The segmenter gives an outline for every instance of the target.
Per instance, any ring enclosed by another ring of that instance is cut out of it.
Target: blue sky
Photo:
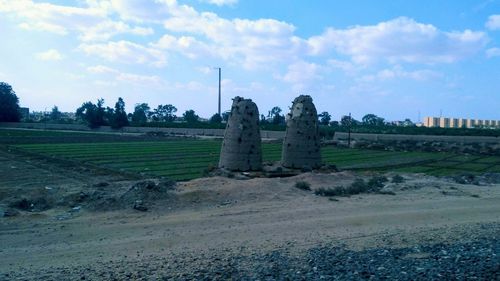
[[[119,96],[124,98],[128,111],[132,111],[134,104],[146,102],[152,107],[162,104],[173,104],[179,109],[178,114],[192,108],[201,116],[208,117],[217,111],[217,72],[213,67],[222,66],[222,109],[229,109],[233,96],[252,98],[265,115],[274,106],[279,106],[286,111],[298,94],[311,94],[319,112],[328,111],[337,120],[350,112],[359,120],[365,113],[373,113],[391,120],[411,119],[418,122],[418,116],[442,116],[500,120],[500,0],[482,1],[281,1],[247,0],[75,0],[62,1],[0,0],[0,80],[12,85],[22,105],[34,110],[49,110],[54,104],[64,111],[74,111],[84,102],[104,98],[106,105],[113,106]]]

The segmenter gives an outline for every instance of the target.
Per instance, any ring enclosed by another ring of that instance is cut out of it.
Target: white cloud
[[[97,86],[110,87],[114,87],[118,85],[119,84],[115,81],[103,80],[97,80],[93,81],[93,84]]]
[[[316,81],[323,79],[322,75],[319,73],[323,70],[322,67],[314,63],[310,63],[302,60],[296,62],[289,65],[286,73],[283,77],[276,76],[283,81],[291,84],[293,92],[301,92],[306,90],[310,90],[317,87]]]
[[[488,58],[500,56],[500,48],[494,47],[495,48],[491,48],[487,50],[486,49],[486,54]]]
[[[178,38],[171,35],[166,34],[159,39],[157,43],[151,44],[151,46],[159,49],[163,49],[169,51],[175,51],[181,53],[187,57],[193,59],[200,57],[204,57],[208,55],[214,55],[213,50],[206,44],[197,40],[196,38],[189,36],[182,36]]]
[[[486,33],[467,30],[460,32],[442,32],[432,25],[419,23],[409,18],[402,17],[370,26],[356,26],[342,30],[331,28],[321,35],[309,38],[308,43],[311,55],[324,55],[334,51],[349,56],[355,63],[369,63],[377,61],[386,61],[392,63],[402,62],[415,63],[451,63],[475,54],[484,47],[488,40]]]
[[[491,30],[500,30],[500,15],[490,15],[486,24],[486,27]]]
[[[441,77],[442,75],[436,71],[428,70],[424,70],[406,71],[401,66],[396,66],[391,69],[385,69],[381,70],[374,75],[367,75],[363,76],[360,80],[366,82],[380,81],[384,81],[396,79],[408,79],[418,81],[426,81]]]
[[[79,38],[83,41],[102,41],[107,40],[116,35],[125,33],[144,36],[153,34],[154,32],[152,28],[132,27],[125,23],[124,22],[112,21],[107,20],[93,26],[81,29],[82,34]]]
[[[202,89],[205,90],[208,88],[206,86],[196,81],[191,81],[187,83],[182,83],[178,82],[174,84],[176,89],[190,91],[194,91],[194,92],[202,90]]]
[[[205,2],[211,4],[218,5],[216,6],[233,5],[235,4],[239,1],[237,0],[202,0],[200,1]]]
[[[80,33],[79,38],[84,41],[106,40],[116,35],[125,33],[139,35],[149,35],[153,33],[152,28],[138,27],[132,27],[120,21],[113,21],[108,18],[111,11],[111,4],[106,1],[87,0],[88,7],[83,8],[50,4],[51,3],[36,3],[30,0],[18,0],[14,1],[0,0],[0,12],[11,14],[21,21],[18,26],[23,29],[44,31],[64,35],[74,32]]]
[[[106,85],[117,85],[117,82],[126,82],[136,84],[157,84],[162,81],[160,77],[155,75],[141,75],[130,73],[121,72],[113,68],[101,65],[87,67],[87,72],[98,75],[106,74],[111,75],[114,79],[114,81],[107,81],[113,83],[106,83]],[[104,81],[102,80],[96,80],[99,81]],[[103,83],[98,83],[101,84]]]
[[[132,74],[128,73],[121,73],[116,76],[117,81],[123,81],[136,84],[142,84],[147,83],[156,84],[161,82],[161,78],[160,77],[155,75],[149,76]]]
[[[170,6],[176,6],[177,4],[175,0],[157,0],[153,1],[149,0],[109,0],[110,8],[119,15],[122,19],[126,20],[130,20],[138,22],[160,22],[164,19],[168,17],[169,13]]]
[[[84,25],[87,26],[95,24],[107,15],[104,10],[93,8],[85,8],[56,5],[48,3],[36,3],[30,0],[18,0],[14,1],[6,0],[0,0],[0,12],[8,13],[14,15],[22,21],[20,25],[22,28],[39,30],[57,33],[58,34],[67,34],[69,29],[74,29],[80,25]]]
[[[202,66],[195,68],[200,72],[204,74],[209,74],[214,70],[210,67],[206,66]]]
[[[80,45],[78,49],[83,51],[88,55],[92,55],[100,57],[110,61],[115,61],[132,64],[132,63],[153,65],[159,67],[166,66],[166,58],[163,52],[153,48],[149,48],[132,42],[121,40],[123,41],[94,44],[89,44],[85,43]]]
[[[195,37],[192,37],[191,41],[199,46],[204,44],[210,47],[204,47],[205,50],[209,49],[210,54],[217,57],[240,64],[247,69],[263,67],[267,67],[274,62],[294,60],[300,52],[304,41],[294,35],[295,27],[288,23],[271,19],[260,19],[256,20],[238,19],[229,20],[220,17],[213,13],[204,12],[200,13],[188,6],[178,6],[172,5],[170,11],[172,16],[164,21],[164,27],[168,30],[178,33],[189,33],[199,37],[194,41]]]
[[[53,33],[55,33],[61,35],[66,35],[68,31],[64,27],[57,25],[44,22],[38,22],[32,23],[24,22],[19,24],[19,27],[26,30],[40,30],[47,31]]]
[[[100,65],[96,65],[98,66],[87,67],[87,71],[94,74],[111,73],[115,73],[118,71],[114,69],[106,66]]]
[[[49,49],[48,51],[42,52],[36,54],[36,58],[40,60],[47,61],[57,61],[63,59],[63,56],[55,49]]]
[[[321,78],[318,72],[321,68],[316,64],[303,61],[299,61],[288,66],[288,70],[286,74],[282,78],[283,81],[291,83],[301,83]]]
[[[347,74],[352,75],[356,74],[359,71],[365,67],[353,63],[349,61],[345,61],[334,59],[330,59],[327,61],[327,65],[332,68],[339,69],[346,73]]]

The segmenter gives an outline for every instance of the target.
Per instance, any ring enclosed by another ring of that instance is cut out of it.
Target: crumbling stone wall
[[[231,112],[227,124],[222,145],[219,163],[219,168],[223,168],[235,171],[243,171],[260,170],[262,166],[261,135],[259,125],[259,113],[256,104],[250,99],[245,99],[241,97],[234,97]]]
[[[317,112],[311,97],[307,95],[301,95],[294,100],[290,113],[287,116],[287,124],[282,153],[282,166],[290,168],[318,168],[321,164],[321,158],[320,143],[318,125]]]

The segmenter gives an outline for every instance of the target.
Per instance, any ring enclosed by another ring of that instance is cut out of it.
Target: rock
[[[20,214],[20,212],[14,209],[10,208],[2,209],[0,207],[0,217],[12,217],[16,216]]]
[[[146,180],[144,181],[140,181],[133,185],[133,189],[134,188],[138,190],[142,190],[144,189],[151,190],[155,188],[157,186],[155,182],[151,180]]]
[[[106,187],[110,185],[108,182],[101,182],[94,184],[94,187]]]
[[[133,209],[134,208],[136,210],[144,212],[148,210],[148,209],[144,204],[142,200],[136,200],[134,203]]]
[[[387,185],[386,185],[381,189],[377,192],[380,194],[389,195],[395,195],[397,194],[393,191],[395,190],[393,184],[389,184]]]

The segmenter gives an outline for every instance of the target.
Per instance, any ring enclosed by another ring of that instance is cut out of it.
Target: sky
[[[234,96],[251,98],[257,105],[261,114],[267,114],[272,107],[278,106],[287,112],[294,98],[301,94],[311,95],[319,112],[328,111],[334,120],[351,113],[356,120],[371,112],[390,121],[409,119],[422,122],[424,116],[436,116],[500,120],[500,0],[417,0],[351,0],[347,1],[311,0],[91,0],[0,0],[0,81],[10,83],[20,100],[20,105],[34,111],[48,111],[56,104],[61,111],[73,112],[85,102],[104,98],[106,106],[113,107],[119,96],[125,100],[127,112],[131,112],[137,103],[148,103],[153,109],[160,104],[172,104],[178,108],[177,116],[190,108],[206,119],[217,112],[218,80],[217,66],[222,69],[222,111],[229,110]]]

